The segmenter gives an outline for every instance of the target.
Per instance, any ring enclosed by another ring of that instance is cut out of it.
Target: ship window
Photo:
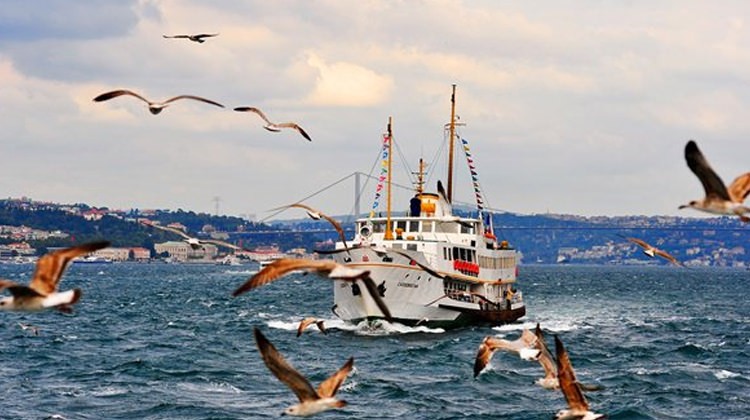
[[[384,232],[385,224],[384,222],[373,222],[373,232],[377,233],[381,233]]]
[[[396,221],[396,229],[401,229],[403,233],[407,231],[407,222],[405,221]]]
[[[452,250],[453,260],[459,260],[459,249],[455,247],[453,247]]]
[[[436,226],[436,232],[439,233],[457,233],[458,231],[458,224],[453,222],[439,222]]]
[[[406,247],[407,250],[416,251],[417,251],[417,244],[407,244]]]
[[[422,232],[431,233],[433,229],[433,222],[431,221],[422,221]]]
[[[474,224],[466,225],[468,224],[460,224],[460,233],[469,234],[474,233]]]

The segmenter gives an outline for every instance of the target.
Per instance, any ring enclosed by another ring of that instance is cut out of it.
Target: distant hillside
[[[750,227],[731,217],[691,218],[657,216],[585,217],[570,215],[522,215],[510,213],[500,213],[493,216],[495,232],[499,239],[506,240],[523,254],[523,263],[555,263],[560,259],[573,263],[600,264],[664,264],[661,260],[647,259],[636,247],[625,240],[626,236],[637,237],[669,252],[679,259],[694,265],[708,265],[750,267],[750,256],[746,248],[750,242]],[[305,218],[277,221],[268,224],[251,222],[237,217],[212,215],[181,210],[141,210],[115,211],[104,208],[94,208],[84,204],[66,205],[9,199],[0,201],[0,225],[23,226],[52,231],[58,230],[70,235],[64,238],[56,237],[29,241],[34,247],[57,246],[103,238],[112,241],[113,245],[125,247],[140,246],[153,250],[153,244],[176,239],[175,235],[144,226],[136,221],[141,218],[158,221],[162,224],[179,223],[186,227],[190,235],[202,237],[218,234],[229,241],[249,249],[263,245],[278,245],[283,251],[295,248],[317,249],[328,246],[339,237],[327,222]],[[354,236],[352,216],[336,216],[343,223],[348,239]],[[466,216],[477,216],[461,209],[456,212]],[[12,238],[0,238],[0,243],[13,242]]]

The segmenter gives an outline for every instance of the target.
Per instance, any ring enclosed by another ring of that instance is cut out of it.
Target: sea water
[[[337,394],[349,403],[345,408],[320,414],[319,418],[422,419],[548,419],[567,405],[562,394],[533,384],[544,374],[539,364],[505,353],[497,353],[486,370],[475,380],[472,369],[478,345],[486,334],[514,340],[523,329],[541,324],[554,355],[554,334],[564,342],[580,382],[604,388],[587,394],[592,410],[614,419],[750,419],[750,272],[742,270],[658,267],[562,266],[521,266],[519,286],[527,303],[527,315],[516,323],[494,328],[483,326],[453,330],[405,327],[400,325],[350,325],[332,315],[332,282],[313,275],[293,275],[233,299],[230,293],[252,274],[245,267],[151,264],[71,265],[61,281],[61,289],[83,288],[83,297],[71,315],[54,312],[25,314],[0,312],[0,419],[238,419],[275,418],[298,399],[269,372],[260,357],[251,331],[257,326],[296,369],[307,375],[315,387],[353,355],[355,367]],[[33,273],[33,265],[0,265],[0,277],[26,283]],[[324,319],[329,332],[326,336],[313,327],[297,338],[297,324],[306,315]],[[32,324],[40,328],[38,337],[18,324]]]

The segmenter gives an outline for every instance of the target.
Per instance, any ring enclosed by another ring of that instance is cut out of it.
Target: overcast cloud
[[[434,1],[64,1],[36,2],[5,0],[0,8],[0,159],[2,196],[120,208],[164,208],[214,212],[214,197],[220,197],[220,214],[268,216],[267,209],[298,200],[355,171],[370,172],[379,152],[380,139],[390,115],[394,120],[394,134],[402,154],[396,154],[394,178],[408,185],[405,165],[414,171],[420,156],[433,161],[429,188],[439,178],[445,180],[443,124],[449,120],[451,83],[457,84],[457,113],[464,124],[460,134],[468,140],[489,206],[519,213],[568,213],[586,215],[699,215],[689,210],[677,212],[677,206],[702,195],[701,185],[684,163],[683,148],[688,139],[694,138],[725,182],[747,170],[750,49],[750,5],[743,1],[511,2],[438,0]],[[127,96],[102,103],[91,102],[100,92],[127,87],[155,100],[194,93],[225,104],[227,109],[181,100],[154,117],[141,102]],[[311,144],[293,132],[268,133],[254,115],[230,111],[237,106],[260,106],[274,121],[295,120],[314,138]],[[307,201],[330,214],[352,212],[353,180]],[[465,161],[460,158],[456,178],[456,201],[473,202]],[[161,37],[168,33],[221,33],[202,44]],[[370,209],[375,188],[371,182],[363,194],[362,209]],[[408,192],[398,193],[394,206],[405,209]]]

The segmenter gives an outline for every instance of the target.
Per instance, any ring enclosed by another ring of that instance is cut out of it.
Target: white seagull
[[[69,305],[73,305],[80,299],[82,291],[78,288],[64,292],[57,292],[58,284],[65,269],[74,258],[110,246],[110,241],[97,241],[51,252],[46,254],[38,259],[35,271],[28,286],[22,285],[9,280],[0,280],[0,291],[7,289],[12,296],[0,298],[0,310],[13,311],[39,311],[49,308],[54,308],[67,313],[72,311]]]
[[[193,34],[171,35],[163,35],[163,38],[168,38],[187,39],[194,42],[201,43],[205,42],[205,38],[214,37],[219,35],[218,33],[212,34],[208,34],[202,33],[204,34]]]
[[[386,319],[391,320],[391,313],[380,295],[377,287],[371,278],[370,271],[351,268],[331,260],[320,260],[298,259],[282,258],[274,261],[254,275],[233,292],[234,297],[277,280],[290,273],[299,270],[310,271],[325,275],[330,279],[354,282],[361,279],[370,295]]]
[[[266,125],[264,127],[267,131],[278,132],[284,128],[288,128],[293,129],[299,132],[303,137],[309,141],[312,141],[311,137],[307,134],[305,130],[297,124],[293,122],[274,123],[269,120],[263,112],[259,109],[255,107],[237,107],[233,110],[240,112],[251,112],[256,114],[265,121]]]
[[[204,243],[208,243],[223,247],[226,247],[235,250],[242,250],[242,248],[224,241],[211,239],[200,239],[189,235],[177,228],[169,227],[143,221],[141,223],[147,226],[176,234],[182,237],[184,242],[186,242],[193,250],[202,249]]]
[[[158,114],[171,103],[180,99],[190,99],[200,101],[209,104],[224,108],[222,104],[216,102],[202,97],[191,95],[181,95],[174,97],[162,102],[157,102],[151,101],[136,93],[129,90],[121,89],[103,93],[94,98],[93,101],[100,102],[115,98],[124,95],[132,96],[148,104],[149,111],[154,115]]]
[[[478,349],[474,365],[474,377],[477,377],[489,363],[495,351],[502,350],[512,352],[517,354],[524,360],[536,360],[540,353],[538,349],[534,348],[536,340],[536,336],[527,329],[525,327],[519,338],[515,340],[511,341],[491,336],[486,336],[483,340]]]
[[[256,326],[254,330],[255,340],[264,362],[273,375],[290,388],[299,399],[299,403],[285,409],[283,414],[294,416],[308,416],[332,409],[346,406],[346,401],[336,399],[335,394],[353,367],[354,360],[351,356],[340,369],[321,383],[316,390],[305,377],[292,367],[260,331]]]
[[[697,176],[704,188],[705,198],[691,201],[687,204],[681,205],[678,209],[690,208],[709,213],[727,215],[738,215],[743,222],[750,222],[750,217],[744,215],[750,212],[750,208],[742,204],[750,191],[750,171],[735,178],[731,184],[727,186],[711,167],[699,149],[695,141],[691,140],[685,145],[685,158],[690,169]]]
[[[555,418],[560,420],[565,419],[569,419],[592,420],[604,418],[604,415],[598,414],[589,410],[589,405],[576,378],[574,371],[567,352],[558,336],[555,334],[556,355],[559,386],[568,404],[569,408],[558,411]]]

